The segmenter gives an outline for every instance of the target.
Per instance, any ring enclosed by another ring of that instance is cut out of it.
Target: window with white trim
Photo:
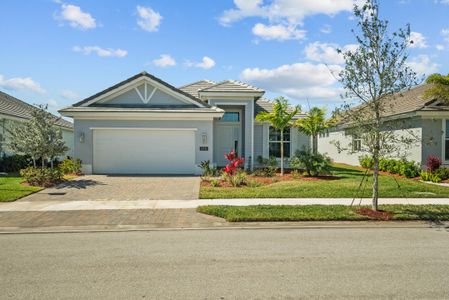
[[[355,134],[353,135],[352,136],[352,151],[354,152],[358,152],[362,150],[362,140],[360,136]]]
[[[269,131],[269,157],[273,156],[277,158],[281,158],[281,134],[280,130],[278,130],[270,126]],[[284,157],[290,157],[290,153],[291,149],[290,144],[291,144],[290,140],[290,127],[288,127],[284,129],[283,133],[283,137],[284,141],[283,140],[284,148]]]

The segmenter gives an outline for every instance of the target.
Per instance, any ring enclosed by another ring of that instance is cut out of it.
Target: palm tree
[[[431,84],[433,85],[430,88],[424,92],[424,98],[429,99],[434,99],[443,100],[447,105],[449,102],[449,74],[445,76],[440,74],[432,74],[426,79],[426,83]]]
[[[280,131],[280,144],[281,166],[281,176],[285,175],[284,174],[284,139],[283,132],[285,128],[292,125],[291,121],[296,114],[300,111],[300,106],[290,107],[287,99],[283,97],[279,97],[274,99],[273,108],[273,112],[261,112],[256,116],[256,120],[261,121],[269,122],[272,127]]]
[[[318,151],[317,138],[319,133],[326,129],[330,127],[334,124],[334,120],[330,119],[326,120],[326,112],[325,108],[313,107],[307,114],[305,118],[299,119],[295,122],[295,126],[298,128],[299,132],[303,133],[312,137],[312,151],[315,155]]]

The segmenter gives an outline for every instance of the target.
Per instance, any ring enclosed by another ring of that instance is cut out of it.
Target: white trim
[[[253,171],[254,167],[254,126],[255,128],[254,121],[254,103],[253,106],[251,110],[251,120],[250,118],[251,126],[251,166],[250,170]]]
[[[245,97],[252,98],[253,101],[255,97],[259,97],[263,96],[265,92],[238,92],[232,91],[216,92],[210,91],[212,92],[206,91],[199,91],[199,95],[201,98],[205,97],[203,98],[211,99],[211,97],[221,98],[225,97],[228,98],[233,97],[231,98],[239,97],[241,100],[241,97]]]
[[[198,128],[159,128],[139,127],[91,127],[90,130],[137,130],[156,131],[198,131]]]
[[[146,98],[146,103],[148,103],[154,95],[157,89],[155,86],[154,88],[147,99]]]
[[[225,112],[181,112],[166,112],[162,113],[154,112],[97,112],[92,112],[72,112],[64,113],[64,117],[65,116],[71,117],[75,119],[110,119],[141,120],[211,120],[215,118],[220,118]]]
[[[137,85],[135,88],[134,86],[134,89],[140,98],[143,103],[145,103],[145,97],[143,96],[142,95],[139,90]]]
[[[225,102],[227,101],[221,102],[216,102],[212,100],[214,102],[214,106],[222,105],[237,106],[246,106],[250,104],[251,103],[245,102]]]

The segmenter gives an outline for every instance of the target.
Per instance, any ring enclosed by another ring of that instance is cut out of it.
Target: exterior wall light
[[[207,144],[207,134],[206,132],[202,132],[201,138],[202,136],[202,144],[205,145]]]
[[[81,132],[79,136],[79,139],[80,143],[84,143],[85,139],[85,135],[84,132]]]

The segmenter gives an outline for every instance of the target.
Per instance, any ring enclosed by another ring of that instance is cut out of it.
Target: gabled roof
[[[396,94],[383,100],[383,104],[384,110],[382,117],[392,117],[399,116],[404,114],[409,113],[420,111],[432,111],[445,110],[449,107],[444,105],[440,106],[433,105],[437,102],[436,99],[424,99],[423,96],[424,92],[432,86],[431,84],[423,84],[414,87],[408,90],[403,91]],[[351,108],[352,111],[358,111],[363,112],[366,105],[362,104]],[[343,111],[339,123],[344,123],[345,120],[344,115]]]
[[[208,80],[201,80],[179,87],[179,89],[195,97],[199,97],[199,91],[201,91],[201,90],[212,86],[216,84],[215,82]]]
[[[265,91],[261,89],[242,82],[234,80],[225,80],[203,89],[199,92],[250,92],[254,93],[255,92],[259,92],[263,93]]]
[[[33,110],[37,110],[38,108],[25,102],[14,97],[1,91],[0,92],[0,114],[8,115],[9,116],[26,120],[30,119],[32,115],[31,114]],[[72,123],[51,114],[49,114],[57,120],[55,124],[59,126],[72,129],[73,125]]]
[[[254,107],[254,116],[256,116],[261,112],[272,112],[273,110],[273,102],[267,99],[263,98],[256,100]],[[298,112],[295,116],[294,118],[296,119],[305,117],[307,115],[306,114],[302,112]],[[289,110],[292,111],[292,109]]]
[[[177,88],[162,80],[144,71],[137,74],[104,90],[89,97],[77,103],[73,104],[73,107],[78,107],[109,92],[119,88],[124,85],[140,78],[146,77],[168,88],[177,93],[189,98],[203,107],[211,107],[207,104],[196,97],[182,90]]]

